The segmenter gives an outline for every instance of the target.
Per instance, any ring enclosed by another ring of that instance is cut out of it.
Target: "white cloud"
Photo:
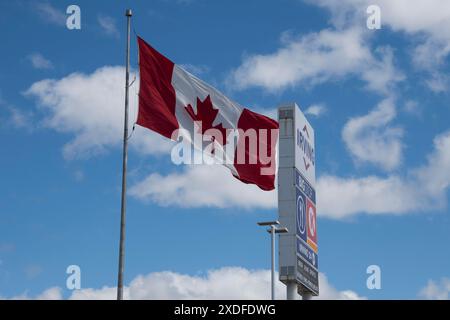
[[[398,214],[407,213],[419,209],[425,209],[421,207],[420,198],[415,197],[419,194],[409,184],[399,177],[395,176],[384,178],[373,176],[358,178],[345,178],[323,175],[318,179],[317,186],[317,205],[319,217],[327,217],[337,219],[343,219],[359,213],[376,214]]]
[[[426,286],[420,290],[418,296],[423,299],[438,300],[448,300],[450,297],[450,279],[448,278],[442,278],[437,284],[434,280],[429,280]]]
[[[447,193],[450,182],[450,131],[437,136],[434,140],[434,148],[427,158],[427,163],[419,167],[411,169],[405,177],[394,175],[385,178],[373,176],[358,178],[346,178],[324,175],[319,178],[316,186],[318,203],[317,205],[320,216],[339,219],[345,218],[358,213],[377,214],[403,214],[422,211],[427,212],[445,207],[447,203]]]
[[[68,159],[84,157],[104,152],[111,147],[120,147],[123,139],[124,91],[125,71],[123,67],[104,66],[90,74],[74,73],[58,80],[54,79],[47,79],[36,82],[26,91],[26,95],[37,99],[40,107],[44,109],[47,115],[43,122],[44,126],[62,133],[67,133],[75,137],[65,145],[63,150],[64,156]],[[136,129],[130,140],[130,145],[135,151],[145,154],[153,154],[168,153],[172,145],[171,141],[136,125]],[[137,80],[130,90],[130,130],[137,116]]]
[[[429,78],[425,80],[425,84],[427,85],[430,90],[436,93],[441,93],[447,91],[449,83],[449,77],[443,74],[436,71],[435,71],[431,73]]]
[[[192,276],[180,274],[172,272],[164,272],[152,273],[148,275],[136,277],[125,290],[125,297],[128,299],[177,299],[211,300],[222,299],[229,300],[233,299],[242,300],[266,300],[270,299],[270,270],[250,270],[238,267],[227,267],[209,271],[203,276]],[[323,274],[320,274],[319,279],[320,289],[321,293],[318,299],[338,299],[342,300],[351,299],[364,299],[356,293],[352,291],[338,291],[331,285]],[[90,289],[75,292],[70,299],[92,299],[102,298],[115,299],[116,288],[103,287],[100,291]],[[276,283],[276,297],[279,299],[286,299],[285,285],[278,281]]]
[[[378,92],[385,93],[389,92],[395,83],[405,78],[394,68],[392,51],[388,48],[379,48],[376,52],[379,58],[372,54],[372,49],[365,44],[367,35],[363,29],[356,27],[352,27],[341,30],[323,30],[317,33],[311,33],[298,38],[282,35],[282,46],[275,53],[263,55],[251,55],[246,57],[241,65],[231,73],[229,80],[232,86],[241,89],[255,86],[264,88],[270,91],[278,91],[298,85],[304,85],[308,86],[322,83],[331,80],[336,80],[353,75],[358,76],[367,83],[367,88]]]
[[[413,62],[417,68],[427,70],[433,70],[441,66],[445,63],[445,59],[450,51],[450,45],[441,43],[429,37],[425,42],[418,44],[414,50],[413,58]]]
[[[434,140],[434,147],[427,158],[427,162],[422,166],[408,170],[406,176],[392,175],[385,177],[374,176],[360,177],[340,177],[325,174],[319,177],[316,186],[318,212],[320,217],[336,219],[344,219],[357,214],[404,214],[416,212],[428,212],[435,209],[442,209],[446,204],[446,194],[450,181],[450,131],[437,136]],[[186,167],[180,172],[166,175],[152,174],[130,188],[130,195],[141,200],[154,202],[163,206],[194,207],[214,207],[225,208],[229,207],[275,209],[277,205],[277,191],[265,192],[252,185],[246,185],[233,178],[227,168],[220,166],[195,165]]]
[[[412,173],[414,180],[420,182],[419,184],[414,184],[415,186],[420,185],[422,189],[421,192],[425,193],[429,198],[437,200],[442,207],[446,202],[446,194],[447,190],[450,185],[450,130],[445,133],[437,136],[434,140],[434,150],[427,156],[427,164],[413,170]]]
[[[400,128],[389,126],[390,122],[396,117],[396,109],[392,99],[384,99],[376,108],[366,115],[352,118],[346,123],[342,131],[342,137],[348,149],[356,161],[367,162],[378,166],[386,170],[391,170],[396,168],[400,165],[402,158],[402,144],[401,140],[403,132]]]
[[[404,74],[394,66],[394,57],[393,50],[387,46],[379,47],[374,50],[375,55],[373,56],[369,65],[361,69],[361,79],[365,80],[367,89],[387,95],[391,93],[396,83],[404,80],[405,78]]]
[[[36,297],[37,300],[61,300],[62,298],[62,296],[61,289],[57,287],[53,287],[46,290]]]
[[[212,206],[222,208],[232,207],[251,208],[273,208],[276,202],[276,191],[263,191],[254,185],[245,184],[233,177],[229,169],[221,165],[191,165],[185,167],[181,173],[174,173],[164,176],[157,173],[152,174],[142,181],[131,187],[129,193],[136,198],[143,200],[150,200],[157,203],[162,206],[173,205],[181,207],[210,207]]]
[[[38,53],[33,53],[27,57],[30,62],[35,69],[52,69],[53,67],[53,65],[51,61],[45,58],[42,54]]]
[[[388,27],[395,31],[405,33],[417,45],[413,52],[413,61],[418,68],[429,72],[429,79],[425,80],[425,84],[432,90],[436,92],[444,91],[448,89],[448,81],[443,81],[446,77],[440,72],[439,67],[450,52],[450,47],[448,44],[450,40],[450,2],[445,0],[417,0],[413,1],[409,0],[377,0],[376,4],[380,6],[382,27]],[[361,25],[365,24],[364,20],[367,18],[366,9],[369,5],[374,4],[373,0],[343,0],[338,2],[333,0],[305,0],[308,2],[329,9],[332,14],[332,21],[336,27],[340,27],[357,24]]]
[[[320,295],[313,299],[330,300],[365,300],[366,298],[359,295],[354,291],[348,290],[339,291],[334,287],[330,283],[326,275],[322,273],[319,273],[319,285]],[[283,299],[285,296],[283,294]]]
[[[64,13],[64,12],[57,8],[53,7],[50,3],[46,2],[36,2],[38,3],[33,3],[33,5],[37,13],[41,19],[49,23],[61,26],[65,26],[67,17]]]
[[[209,270],[206,274],[194,276],[168,271],[156,272],[145,275],[139,275],[132,280],[129,285],[124,287],[124,298],[134,300],[154,299],[153,300],[163,299],[184,300],[188,299],[197,300],[216,300],[220,299],[229,300],[233,299],[240,300],[270,300],[270,270],[250,270],[240,267],[224,267],[219,269]],[[365,299],[352,290],[339,291],[332,286],[325,275],[320,272],[319,276],[320,296],[313,299],[348,300]],[[116,288],[105,286],[99,289],[88,288],[74,291],[68,299],[77,300],[109,300],[116,299]],[[35,298],[39,299],[62,299],[61,289],[55,287],[47,290]],[[276,299],[286,299],[286,290],[284,285],[276,280]],[[29,299],[28,295],[24,294],[13,299]]]
[[[109,16],[104,15],[100,15],[96,18],[100,26],[105,33],[106,35],[118,38],[120,37],[120,33],[118,30],[115,19]]]
[[[50,288],[45,290],[41,293],[36,296],[32,297],[29,296],[27,291],[22,294],[8,298],[11,300],[61,300],[63,297],[61,288],[57,287],[52,287]],[[0,300],[5,299],[7,299],[4,297],[0,297]]]
[[[409,33],[416,33],[425,32],[437,38],[444,38],[450,37],[450,32],[448,26],[450,26],[450,3],[445,0],[398,0],[394,1],[390,0],[378,0],[375,4],[379,5],[381,10],[381,15],[382,27],[387,25],[395,31],[401,31]],[[331,0],[305,0],[307,2],[329,9],[333,16],[331,21],[336,25],[341,26],[346,23],[353,23],[356,18],[359,21],[365,21],[368,16],[366,10],[368,6],[375,3],[371,0],[342,0],[338,2]]]
[[[314,105],[310,105],[304,112],[306,115],[310,115],[315,117],[319,117],[326,113],[327,111],[327,109],[325,105],[323,104],[312,104]]]
[[[450,45],[445,41],[436,40],[431,37],[424,42],[416,46],[413,52],[413,63],[418,70],[422,70],[428,72],[428,77],[425,81],[425,83],[431,91],[438,93],[446,91],[449,83],[449,77],[440,71],[445,66],[446,58],[450,52]]]

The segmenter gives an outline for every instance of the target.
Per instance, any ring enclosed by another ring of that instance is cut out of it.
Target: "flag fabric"
[[[275,161],[276,145],[278,138],[278,124],[275,120],[247,109],[232,101],[213,87],[204,82],[177,65],[157,51],[138,36],[140,78],[138,124],[173,140],[180,140],[181,137],[191,143],[197,149],[205,150],[205,144],[209,146],[208,152],[214,157],[224,160],[222,164],[229,168],[234,177],[246,183],[254,184],[264,190],[274,190],[276,166]],[[203,140],[194,139],[195,134],[202,134]]]

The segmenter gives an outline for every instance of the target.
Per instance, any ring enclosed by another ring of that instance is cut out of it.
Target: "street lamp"
[[[260,226],[271,226],[269,227],[271,228],[266,230],[271,234],[271,296],[272,300],[275,300],[275,234],[278,233],[287,233],[289,229],[285,228],[277,228],[275,227],[279,225],[279,221],[269,221],[265,222],[258,222],[257,224]]]

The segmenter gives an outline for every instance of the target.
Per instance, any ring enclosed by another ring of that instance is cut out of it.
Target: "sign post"
[[[313,295],[319,295],[318,270],[318,256],[316,210],[315,175],[315,156],[314,131],[299,107],[295,104],[278,107],[278,119],[280,128],[279,139],[278,199],[279,217],[280,223],[288,228],[289,233],[280,235],[279,248],[279,278],[287,287],[287,299],[296,299],[295,289],[304,299],[308,299]]]

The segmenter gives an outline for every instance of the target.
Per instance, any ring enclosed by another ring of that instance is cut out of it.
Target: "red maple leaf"
[[[211,99],[209,94],[202,102],[197,96],[197,113],[195,113],[190,103],[185,108],[188,113],[193,120],[194,121],[200,121],[202,126],[201,129],[203,135],[209,129],[216,129],[221,132],[223,141],[216,140],[222,145],[227,144],[227,134],[226,130],[221,123],[217,125],[213,126],[213,123],[217,116],[220,110],[214,108]],[[215,137],[212,137],[213,142]]]

